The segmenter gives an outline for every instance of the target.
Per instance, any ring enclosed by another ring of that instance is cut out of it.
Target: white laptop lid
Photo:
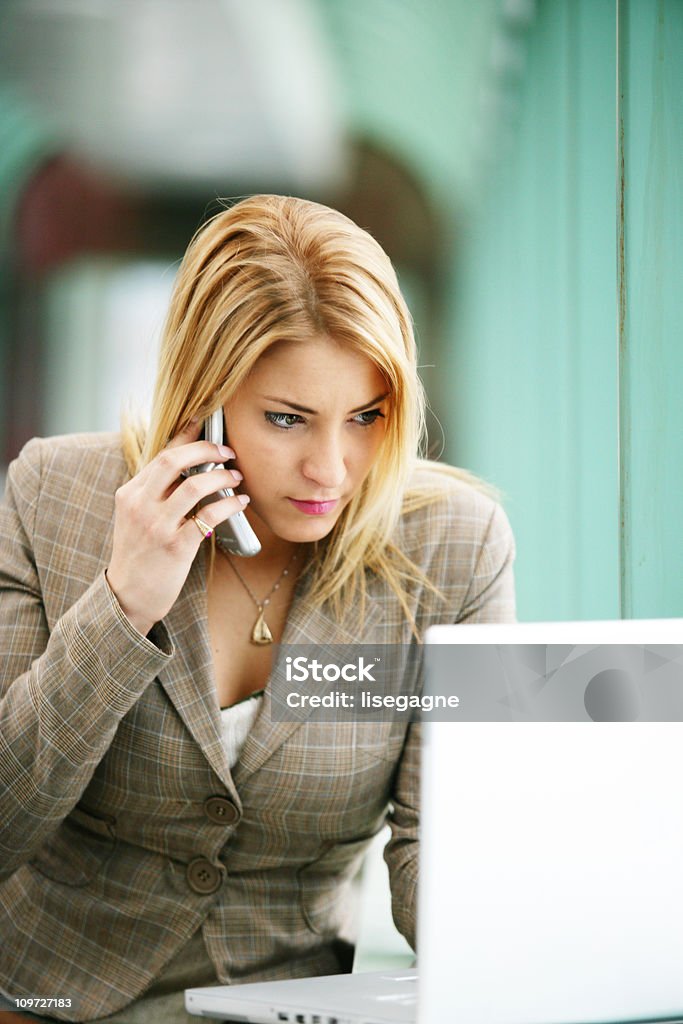
[[[531,624],[436,627],[428,631],[426,692],[457,692],[462,699],[457,713],[487,721],[428,722],[425,726],[424,793],[418,937],[420,1024],[442,1024],[444,1020],[475,1024],[544,1024],[665,1018],[683,1014],[683,724],[679,721],[645,721],[646,717],[666,717],[667,702],[683,696],[683,645],[683,619],[633,622]],[[626,678],[627,699],[615,699],[609,687]],[[524,721],[524,715],[550,718],[556,705],[563,721]],[[591,720],[608,718],[611,703],[623,721]],[[593,685],[593,679],[607,686],[607,698]]]

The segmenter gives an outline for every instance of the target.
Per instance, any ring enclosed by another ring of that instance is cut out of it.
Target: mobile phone
[[[261,546],[243,511],[239,511],[215,527],[216,542],[230,553],[244,557],[252,557],[260,552]],[[226,444],[223,411],[221,407],[204,420],[203,438],[215,444]],[[231,488],[221,488],[214,494],[202,500],[198,507],[202,507],[221,498],[235,495]],[[188,473],[209,472],[217,468],[223,468],[223,463],[211,462],[192,467]]]

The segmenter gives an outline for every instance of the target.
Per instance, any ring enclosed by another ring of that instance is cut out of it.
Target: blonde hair
[[[417,629],[407,601],[407,585],[419,582],[438,595],[438,589],[391,540],[402,512],[413,511],[437,499],[443,492],[410,480],[419,466],[435,468],[445,477],[479,483],[469,473],[422,459],[425,442],[425,397],[417,371],[417,354],[411,319],[390,260],[372,236],[338,212],[317,203],[276,195],[254,195],[213,216],[193,237],[180,267],[162,340],[150,425],[146,433],[129,419],[123,426],[123,446],[130,473],[134,474],[158,454],[169,440],[194,417],[204,418],[231,399],[263,353],[276,342],[326,336],[367,356],[381,372],[390,391],[386,429],[379,455],[359,492],[343,511],[329,536],[314,544],[308,598],[318,606],[328,601],[340,622],[354,609],[362,623],[366,598],[365,569],[370,569],[393,589],[418,640]]]

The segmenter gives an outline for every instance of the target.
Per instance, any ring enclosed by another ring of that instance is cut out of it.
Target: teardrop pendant
[[[267,645],[273,643],[273,638],[270,630],[264,618],[264,612],[262,608],[253,628],[251,638],[251,643],[258,645]]]

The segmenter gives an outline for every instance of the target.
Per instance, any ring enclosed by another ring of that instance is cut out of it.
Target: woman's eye
[[[359,414],[355,417],[355,421],[357,422],[362,426],[371,426],[379,418],[385,418],[383,413],[379,409],[374,409]]]
[[[296,414],[271,412],[265,412],[265,417],[267,421],[282,429],[288,429],[293,426],[302,421],[302,418]]]

